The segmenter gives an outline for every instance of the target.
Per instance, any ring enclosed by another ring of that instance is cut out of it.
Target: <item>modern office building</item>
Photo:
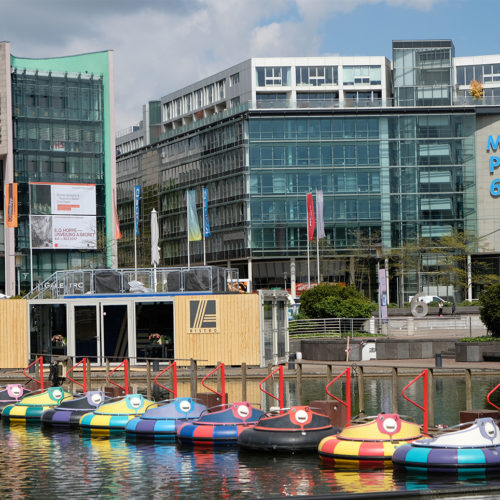
[[[2,201],[0,231],[0,290],[11,296],[19,290],[28,290],[59,270],[116,266],[116,246],[113,203],[115,185],[115,153],[113,55],[110,51],[44,59],[19,58],[11,54],[9,42],[0,42],[0,166]]]
[[[385,266],[389,274],[389,301],[402,303],[419,290],[460,300],[477,294],[471,285],[461,295],[438,269],[439,265],[434,255],[421,255],[418,269],[392,270],[399,250],[409,243],[464,232],[480,240],[469,260],[488,257],[494,272],[498,273],[500,248],[499,203],[495,182],[500,130],[500,55],[456,58],[452,40],[393,41],[393,62],[383,57],[252,58],[143,106],[143,121],[117,135],[117,201],[123,238],[119,243],[120,266],[150,265],[150,210],[157,209],[160,223],[161,266],[187,263],[186,190],[196,190],[200,216],[202,186],[208,189],[208,216],[212,235],[189,245],[191,264],[225,265],[238,268],[240,278],[247,278],[253,288],[290,288],[293,295],[307,281],[356,283],[374,298],[377,285],[376,266]],[[306,196],[319,190],[323,193],[324,238],[308,242]],[[482,83],[483,97],[469,95],[471,79]],[[134,188],[140,184],[139,216],[135,217]]]

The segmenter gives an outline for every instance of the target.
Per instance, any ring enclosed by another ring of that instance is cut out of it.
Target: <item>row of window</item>
[[[14,74],[12,78],[13,90],[13,107],[21,109],[32,108],[47,108],[75,110],[102,110],[103,86],[101,81],[78,81],[68,82],[63,79],[38,77],[35,81],[28,79],[24,76]]]
[[[163,104],[163,121],[167,121],[210,105],[225,99],[226,91],[226,81],[223,79],[190,93]],[[234,78],[231,82],[235,82]]]
[[[311,86],[334,85],[338,84],[338,66],[295,66],[295,84],[298,86],[304,85]],[[381,85],[381,74],[382,70],[381,66],[361,65],[352,66],[348,65],[343,65],[343,85],[354,85],[358,84],[367,85]],[[294,85],[291,79],[292,66],[267,66],[265,67],[256,67],[256,81],[258,87],[290,86]]]
[[[36,139],[48,141],[63,142],[67,141],[74,142],[94,142],[102,145],[103,141],[103,129],[101,124],[74,124],[43,121],[43,122],[38,121],[34,122],[32,121],[16,120],[14,130],[14,139]]]
[[[354,142],[349,144],[338,144],[334,143],[318,144],[299,143],[268,145],[250,144],[250,166],[255,168],[271,166],[277,167],[302,166],[306,167],[315,166],[375,166],[380,164],[379,142],[367,143],[358,143]]]
[[[70,181],[75,182],[104,182],[104,161],[102,157],[88,157],[70,156],[66,157],[58,155],[31,154],[17,153],[15,157],[15,169],[17,181],[47,181],[66,182]]]
[[[480,65],[475,65],[457,66],[456,71],[457,85],[469,85],[472,80],[476,80],[483,83],[500,81],[500,64],[484,64]]]
[[[381,129],[388,139],[406,138],[411,139],[462,137],[470,137],[474,135],[475,120],[473,116],[458,115],[454,116],[444,115],[424,115],[420,116],[406,116],[371,118],[367,117],[305,118],[289,118],[285,119],[275,118],[257,118],[249,120],[249,139],[254,140],[270,140],[305,139],[309,140],[342,139],[377,139],[382,136]]]
[[[326,193],[345,193],[380,192],[380,171],[372,171],[340,170],[332,173],[324,174],[308,174],[300,173],[278,174],[252,174],[250,178],[250,194],[255,195],[284,194],[291,194],[306,193],[316,189],[321,189]]]
[[[181,140],[176,141],[162,147],[160,151],[163,164],[168,164],[180,159],[185,160],[187,157],[199,154],[210,153],[215,151],[220,148],[227,148],[243,142],[243,126],[241,120],[222,127]]]

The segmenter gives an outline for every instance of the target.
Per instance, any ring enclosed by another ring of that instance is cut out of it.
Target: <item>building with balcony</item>
[[[113,53],[109,51],[46,59],[21,58],[11,54],[9,42],[0,42],[0,167],[2,200],[0,231],[0,290],[11,296],[20,290],[31,290],[35,284],[43,281],[56,271],[85,268],[99,268],[116,265],[116,242],[114,232],[115,148],[113,66]]]
[[[420,255],[418,269],[391,269],[399,251],[409,242],[430,241],[463,231],[482,243],[467,257],[487,259],[493,272],[499,273],[500,242],[494,168],[500,128],[500,82],[497,78],[500,55],[456,58],[452,40],[393,40],[393,61],[380,57],[253,58],[144,105],[142,122],[117,136],[117,202],[123,238],[119,244],[119,265],[130,268],[138,255],[140,265],[150,265],[150,213],[154,207],[159,213],[161,266],[185,265],[187,261],[186,190],[196,190],[200,216],[202,187],[208,189],[208,219],[212,230],[209,238],[189,244],[191,263],[235,267],[253,288],[289,288],[294,295],[306,281],[357,283],[369,296],[376,297],[376,265],[384,265],[389,273],[389,301],[402,303],[419,290],[456,300],[476,296],[472,285],[464,292],[454,288],[437,269],[436,255]],[[308,243],[306,194],[322,190],[325,238]],[[473,78],[482,84],[484,97],[474,98],[468,94]],[[136,220],[133,189],[140,184],[139,215]],[[134,249],[135,220],[139,222]]]

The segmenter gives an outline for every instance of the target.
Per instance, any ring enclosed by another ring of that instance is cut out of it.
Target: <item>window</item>
[[[216,100],[221,100],[225,98],[225,80],[221,80],[217,82],[216,83]]]
[[[305,67],[296,67],[296,81],[297,85],[307,85],[316,86],[338,84],[338,69],[334,66],[307,66]]]
[[[381,85],[381,66],[343,66],[343,79],[345,85],[353,85],[357,84],[368,85]]]
[[[239,84],[240,78],[239,73],[236,73],[230,76],[230,85],[231,87],[235,86]]]
[[[257,85],[261,87],[266,86],[286,86],[290,84],[290,67],[256,67],[257,77]]]

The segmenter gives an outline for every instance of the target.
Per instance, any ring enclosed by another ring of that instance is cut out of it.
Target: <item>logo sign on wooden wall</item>
[[[189,333],[218,333],[217,325],[216,304],[216,300],[212,299],[202,299],[200,300],[190,300],[190,316]]]

